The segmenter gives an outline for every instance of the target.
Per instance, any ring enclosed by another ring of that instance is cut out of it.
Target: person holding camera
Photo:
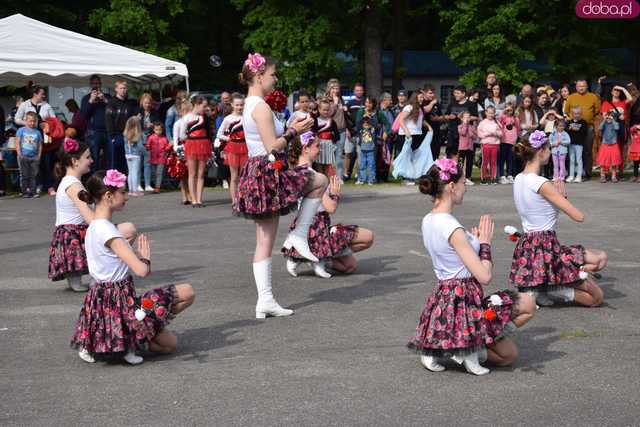
[[[624,164],[625,147],[629,133],[629,119],[630,117],[629,110],[635,99],[626,88],[620,85],[616,85],[612,87],[610,94],[602,104],[601,111],[603,114],[611,113],[614,119],[618,124],[617,143],[621,156],[621,162],[619,167],[620,175],[620,179],[622,179]]]
[[[107,103],[110,99],[109,95],[102,92],[101,85],[101,79],[99,75],[95,74],[90,77],[90,83],[91,91],[81,99],[80,114],[87,124],[85,136],[86,141],[90,148],[92,160],[91,174],[101,167],[101,150],[107,153],[107,134],[105,122],[105,112]]]
[[[616,168],[621,166],[622,158],[618,143],[618,134],[620,125],[617,119],[618,116],[617,111],[613,110],[604,114],[604,120],[600,125],[600,131],[602,136],[602,140],[600,148],[598,152],[598,163],[600,167],[600,182],[604,184],[607,180],[607,174],[611,168],[611,182],[615,183],[618,182]]]

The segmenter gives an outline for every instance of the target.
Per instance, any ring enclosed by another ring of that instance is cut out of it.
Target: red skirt
[[[622,164],[622,159],[619,147],[617,144],[602,144],[599,149],[598,156],[598,164],[602,167],[606,167],[617,166]]]
[[[246,143],[229,141],[225,144],[224,151],[225,156],[224,163],[226,165],[235,168],[242,168],[248,159],[248,151]]]
[[[636,139],[633,139],[629,147],[628,152],[628,160],[633,161],[639,161],[640,159],[640,141],[638,138],[634,138]]]
[[[207,139],[188,139],[184,142],[185,150],[185,158],[188,160],[195,160],[206,161],[211,157],[212,153],[211,142]]]

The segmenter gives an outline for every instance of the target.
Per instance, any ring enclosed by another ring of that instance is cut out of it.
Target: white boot
[[[437,362],[435,357],[431,356],[422,355],[420,358],[421,363],[424,367],[430,371],[435,372],[441,372],[445,370],[446,368],[442,365]]]
[[[272,269],[272,258],[268,258],[261,261],[253,263],[253,267],[254,277],[258,293],[258,301],[256,305],[256,319],[263,319],[269,316],[273,316],[277,317],[284,316],[289,316],[293,314],[293,310],[282,308],[276,301],[273,296],[272,291],[271,275]]]
[[[325,262],[322,260],[316,263],[313,263],[313,267],[315,275],[321,278],[330,278],[333,276],[328,272],[326,271],[326,267]]]
[[[93,356],[84,348],[78,352],[78,356],[84,361],[88,363],[95,363],[95,360]]]
[[[89,284],[82,284],[82,274],[67,274],[66,277],[68,284],[69,288],[76,292],[87,292],[89,288]]]
[[[137,365],[143,363],[144,359],[142,357],[135,354],[135,351],[129,350],[123,359],[128,363],[132,365]]]
[[[286,269],[289,274],[293,277],[297,277],[298,276],[297,272],[298,262],[290,258],[286,258]]]
[[[489,374],[490,370],[484,367],[479,364],[478,356],[478,352],[475,352],[465,356],[453,356],[452,359],[459,364],[462,364],[468,372],[479,376]]]
[[[318,258],[313,255],[308,244],[308,236],[309,228],[313,222],[315,216],[322,200],[321,198],[304,198],[301,204],[298,216],[297,215],[296,226],[289,234],[283,245],[285,249],[295,248],[302,257],[314,262],[319,262]]]

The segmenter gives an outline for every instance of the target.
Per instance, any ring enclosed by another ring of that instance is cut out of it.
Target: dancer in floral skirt
[[[288,168],[284,151],[288,143],[295,137],[310,129],[314,123],[312,118],[302,118],[295,120],[285,133],[283,126],[263,98],[273,91],[277,82],[275,65],[257,53],[249,55],[243,66],[239,77],[241,82],[249,87],[243,114],[243,124],[249,159],[241,170],[236,201],[233,206],[234,213],[254,220],[256,225],[256,249],[253,261],[253,271],[258,293],[256,308],[256,317],[261,319],[270,316],[290,316],[294,311],[280,307],[273,296],[271,280],[272,262],[271,257],[280,215],[284,215],[297,207],[299,198],[303,197],[297,219],[296,227],[290,232],[284,244],[285,248],[294,248],[305,258],[314,262],[319,261],[311,252],[307,238],[309,229],[328,183],[326,176]]]
[[[56,166],[55,174],[58,178],[62,177],[56,192],[56,218],[55,227],[49,251],[49,277],[52,281],[67,280],[69,288],[77,292],[86,292],[90,285],[82,283],[82,274],[89,274],[85,249],[85,236],[87,228],[94,215],[92,208],[78,197],[78,193],[85,189],[80,180],[82,176],[90,171],[92,160],[89,147],[84,143],[71,138],[68,128],[68,135],[58,153],[59,162]],[[128,240],[135,238],[136,230],[132,223],[121,223],[118,228]]]
[[[137,253],[112,222],[112,212],[122,210],[127,200],[125,189],[126,176],[115,170],[97,172],[87,181],[87,190],[82,190],[77,196],[87,204],[96,203],[95,215],[86,233],[86,248],[89,272],[95,281],[86,296],[75,329],[71,345],[79,351],[79,355],[85,362],[95,363],[94,355],[105,355],[122,354],[129,365],[142,363],[143,359],[134,352],[141,350],[162,353],[170,353],[176,351],[177,341],[176,335],[164,329],[174,316],[192,304],[194,299],[194,291],[190,284],[170,285],[148,291],[138,298],[131,273],[143,278],[150,274],[150,244],[144,235],[138,236]]]
[[[422,193],[431,196],[434,201],[434,208],[422,220],[422,231],[424,243],[430,255],[438,282],[426,302],[415,335],[407,345],[421,354],[421,363],[427,369],[435,372],[445,370],[436,358],[449,357],[466,368],[471,374],[482,375],[491,372],[478,363],[485,358],[499,366],[510,365],[517,356],[516,344],[505,335],[530,320],[535,309],[534,299],[530,296],[509,291],[499,291],[485,298],[482,288],[491,282],[492,276],[491,242],[494,230],[494,223],[488,215],[482,216],[478,227],[468,232],[452,214],[455,205],[461,204],[466,190],[464,175],[459,166],[451,159],[439,159],[419,181],[419,188]]]
[[[571,204],[566,197],[564,182],[558,180],[554,183],[539,175],[540,168],[549,162],[550,154],[550,145],[544,132],[535,130],[528,138],[519,142],[515,148],[516,153],[526,165],[522,173],[518,174],[514,183],[514,199],[517,211],[521,218],[524,233],[518,241],[514,252],[510,276],[510,281],[521,292],[529,292],[536,297],[537,303],[543,306],[552,305],[556,302],[574,302],[579,305],[591,307],[600,305],[603,300],[603,293],[591,275],[587,274],[601,270],[606,266],[608,258],[604,251],[593,249],[586,249],[581,245],[564,246],[558,242],[555,229],[559,211],[563,212],[576,222],[584,222],[584,214]]]
[[[322,203],[319,207],[308,233],[309,244],[312,254],[318,258],[319,262],[313,262],[314,273],[319,277],[328,278],[333,276],[325,269],[329,266],[335,271],[345,274],[349,274],[356,270],[357,262],[353,254],[370,248],[373,243],[373,234],[371,230],[355,225],[332,224],[330,215],[334,213],[337,209],[341,193],[340,178],[334,175],[330,179],[330,184],[322,199]],[[320,140],[314,137],[311,132],[307,132],[294,139],[289,149],[289,163],[299,171],[309,170],[321,152]],[[289,249],[283,248],[282,252],[286,259],[286,267],[290,275],[297,277],[297,268],[299,264],[306,261],[294,248]],[[295,229],[297,220],[293,220],[290,226],[290,230]]]

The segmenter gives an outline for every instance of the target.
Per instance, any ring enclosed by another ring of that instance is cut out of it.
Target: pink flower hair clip
[[[245,61],[245,65],[249,68],[252,73],[257,74],[263,72],[266,68],[266,60],[260,53],[256,53],[252,54],[250,53]]]
[[[436,160],[435,164],[439,171],[439,178],[444,181],[448,181],[450,179],[452,174],[456,174],[458,171],[457,162],[447,158],[444,158]]]
[[[73,153],[78,151],[80,147],[79,148],[79,144],[76,140],[68,138],[64,142],[63,148],[66,153]]]
[[[312,131],[308,131],[303,133],[300,135],[300,140],[303,147],[305,147],[314,141],[315,137],[314,133]]]
[[[106,172],[103,182],[106,186],[121,188],[125,186],[127,178],[126,175],[114,169],[111,169]]]

